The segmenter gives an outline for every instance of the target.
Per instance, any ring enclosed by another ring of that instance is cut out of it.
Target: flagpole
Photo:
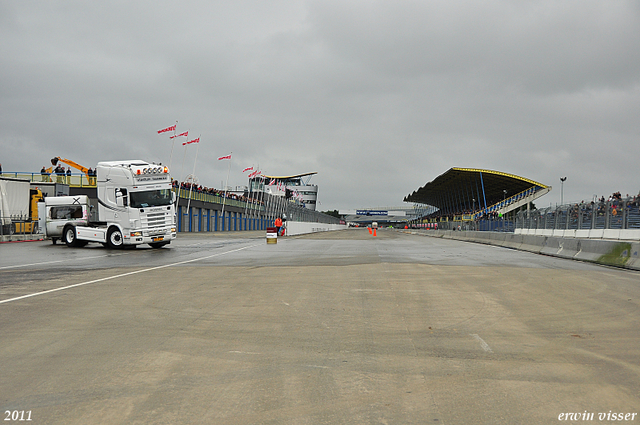
[[[225,223],[225,215],[224,215],[226,200],[228,181],[230,171],[230,167],[232,151],[230,154],[228,170],[227,176],[225,184],[225,188],[223,200],[222,213],[223,227]]]
[[[184,144],[185,148],[183,156],[183,160],[182,163],[180,176],[184,175],[183,174],[184,167],[184,163],[186,155],[187,148],[187,144]],[[183,178],[181,177],[180,177],[181,179]]]
[[[192,182],[190,186],[189,198],[188,200],[187,211],[187,215],[189,212],[192,191],[195,177],[195,173],[197,157],[199,148],[199,140],[201,136],[202,135],[199,135],[198,140],[198,145],[196,149],[196,154],[194,160],[194,165],[192,175]]]
[[[251,183],[250,185],[250,179],[249,181],[249,188],[247,191],[246,201],[245,205],[244,214],[246,220],[247,216],[246,218],[247,213],[248,202],[250,190]],[[253,171],[253,166],[252,164],[251,170]]]
[[[178,196],[176,201],[176,205],[177,207],[179,201],[181,190],[182,192],[182,178],[184,167],[184,163],[186,155],[187,146],[188,145],[184,144],[184,149],[185,147],[183,158],[181,170],[178,181]]]
[[[265,191],[264,182],[264,178],[265,177],[261,176],[260,181],[261,187],[262,187],[258,196],[258,201],[259,209],[257,214],[257,218],[260,220],[265,218],[266,217],[268,212],[266,206],[266,204],[264,200],[264,189]],[[262,211],[262,207],[264,203],[264,211]]]
[[[272,204],[270,195],[266,193],[266,184],[264,180],[263,183],[263,193],[262,198],[265,205],[265,208],[264,217],[267,221],[267,223],[270,219],[271,215],[270,207],[271,209]]]
[[[257,200],[254,196],[252,199],[254,207],[251,213],[252,218],[256,218],[258,210],[255,208],[259,208],[259,204],[256,204],[256,201],[259,201],[259,196],[256,192],[256,196],[258,196],[258,198]],[[256,179],[260,177],[259,173],[253,178],[257,178]],[[251,187],[251,193],[253,193],[253,187]],[[259,168],[259,163],[256,171],[258,171],[260,167]]]
[[[177,125],[178,121],[176,119],[176,127],[174,130],[174,136],[172,139],[172,147],[170,157],[169,170],[171,173],[172,167],[172,158],[175,142],[177,130]]]

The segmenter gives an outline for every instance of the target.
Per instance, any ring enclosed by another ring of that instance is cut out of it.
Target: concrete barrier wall
[[[286,224],[286,235],[290,236],[304,234],[320,232],[338,230],[343,230],[347,228],[347,225],[333,224],[320,223],[310,222],[289,222],[289,220]]]
[[[640,240],[618,240],[575,238],[561,236],[522,234],[498,232],[454,231],[434,230],[413,230],[408,233],[442,238],[494,245],[557,257],[591,262],[599,264],[626,268],[640,271]]]
[[[518,228],[513,232],[516,234],[530,235],[547,236],[574,238],[603,239],[627,241],[640,241],[640,229],[592,229],[570,230],[546,229],[526,229]]]

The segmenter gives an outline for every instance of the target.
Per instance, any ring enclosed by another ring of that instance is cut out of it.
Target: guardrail
[[[69,175],[46,174],[22,172],[11,172],[9,173],[5,172],[0,175],[3,177],[13,178],[25,180],[36,183],[53,183],[66,184],[75,187],[96,187],[96,177],[89,177],[82,173],[73,173]]]

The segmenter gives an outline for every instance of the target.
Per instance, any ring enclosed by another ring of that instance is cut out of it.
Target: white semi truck
[[[176,236],[175,194],[171,191],[171,178],[167,167],[138,160],[99,162],[96,168],[97,198],[90,198],[86,195],[47,197],[39,206],[39,228],[44,229],[45,237],[51,238],[54,243],[59,239],[71,247],[83,246],[90,242],[98,242],[112,248],[148,244],[154,248],[159,248],[170,243]]]

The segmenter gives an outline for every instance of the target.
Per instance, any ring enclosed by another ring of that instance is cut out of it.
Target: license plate
[[[153,243],[154,242],[159,241],[161,241],[165,238],[161,237],[156,237],[152,238]]]

